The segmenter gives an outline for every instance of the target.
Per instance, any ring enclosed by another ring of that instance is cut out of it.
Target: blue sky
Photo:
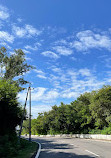
[[[31,82],[34,89],[32,92],[32,111],[33,117],[36,117],[38,112],[49,111],[53,105],[60,105],[60,102],[63,102],[67,104],[74,100],[81,94],[100,88],[104,85],[110,84],[111,80],[111,22],[110,18],[111,12],[111,0],[95,0],[91,1],[87,0],[69,0],[71,1],[65,0],[27,0],[29,1],[23,0],[16,1],[12,0],[0,0],[0,46],[5,46],[8,52],[13,54],[13,50],[20,48],[26,53],[26,61],[37,68],[29,72],[24,77]],[[20,101],[24,103],[26,95],[25,90],[19,94]]]

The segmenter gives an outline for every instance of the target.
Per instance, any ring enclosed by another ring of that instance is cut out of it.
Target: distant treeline
[[[32,134],[44,134],[42,135],[51,134],[67,134],[72,133],[70,134],[79,133],[85,133],[83,134],[92,133],[107,134],[111,134],[111,86],[105,86],[97,91],[93,91],[89,93],[85,93],[81,95],[74,101],[69,104],[66,104],[62,103],[59,107],[55,105],[51,107],[53,108],[49,112],[39,113],[39,116],[35,119],[32,120]],[[28,132],[28,120],[26,120],[25,122],[24,120],[24,125],[23,134]]]

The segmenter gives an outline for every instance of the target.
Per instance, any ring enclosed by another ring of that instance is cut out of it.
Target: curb
[[[41,144],[37,142],[39,144],[39,148],[37,152],[37,156],[36,154],[35,158],[38,158],[40,154],[41,148]]]
[[[35,158],[39,158],[39,157],[41,150],[41,144],[39,142],[31,140],[32,142],[36,142],[39,146],[39,148],[35,157]],[[24,139],[27,139],[25,138],[21,137]]]
[[[35,158],[39,158],[39,157],[41,150],[41,144],[39,142],[33,141],[31,142],[35,142],[39,144],[39,148],[35,157]]]

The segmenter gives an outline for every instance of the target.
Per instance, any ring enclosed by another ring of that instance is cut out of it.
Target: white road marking
[[[88,150],[84,150],[98,157],[100,157],[100,156]]]
[[[73,146],[75,144],[69,144]]]

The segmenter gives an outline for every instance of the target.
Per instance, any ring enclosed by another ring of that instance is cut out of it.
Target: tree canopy
[[[59,106],[54,105],[50,111],[42,113],[39,113],[37,119],[32,120],[33,123],[34,120],[34,124],[32,123],[32,134],[60,134],[79,133],[96,133],[111,134],[111,86],[105,86],[97,91],[93,91],[89,93],[85,93],[81,95],[74,101],[69,104],[65,104],[63,103]],[[23,133],[27,132],[24,127]],[[24,124],[25,126],[25,121]]]
[[[17,97],[20,90],[23,90],[22,85],[23,85],[29,82],[25,80],[24,80],[23,76],[26,72],[30,71],[33,67],[30,65],[28,65],[25,59],[25,55],[23,51],[21,49],[15,50],[13,54],[8,54],[6,48],[2,47],[1,49],[0,47],[0,157],[7,158],[5,157],[11,158],[11,157],[16,155],[19,148],[18,143],[16,131],[16,126],[20,124],[23,113],[23,108],[18,101],[18,99]]]
[[[27,72],[34,68],[33,66],[27,64],[25,57],[25,56],[24,52],[20,49],[16,50],[15,49],[13,54],[11,54],[7,53],[7,52],[6,48],[2,47],[0,49],[0,70],[1,70],[0,74],[0,78],[8,80],[9,80],[13,81],[11,80],[17,81],[15,82],[19,85],[22,85],[28,83],[28,81],[24,80],[23,75]]]

